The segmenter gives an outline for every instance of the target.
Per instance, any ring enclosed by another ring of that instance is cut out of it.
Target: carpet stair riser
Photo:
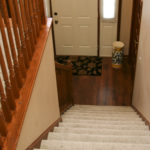
[[[111,114],[97,113],[87,113],[73,112],[75,113],[71,112],[68,112],[64,113],[64,115],[68,115],[79,116],[90,116],[105,117],[123,117],[132,118],[139,117],[139,115],[134,113],[135,114],[129,114],[131,115],[127,114],[115,114],[109,113]]]
[[[118,125],[131,124],[135,125],[134,124],[139,125],[143,125],[146,124],[142,121],[132,121],[128,120],[128,122],[126,121],[118,121],[104,120],[91,120],[77,119],[73,118],[75,119],[68,118],[64,118],[63,121],[63,122],[78,123],[86,123],[101,124],[107,124]]]
[[[71,112],[76,113],[74,112],[79,113],[89,113],[93,114],[97,113],[102,114],[128,114],[126,115],[133,114],[138,114],[135,112],[121,111],[109,111],[95,110],[78,110],[74,109],[76,110],[69,110],[66,112]]]
[[[140,131],[142,130],[136,130],[132,131],[128,130],[120,130],[104,129],[97,129],[99,130],[88,128],[69,128],[59,127],[55,127],[54,130],[54,132],[66,133],[70,133],[83,134],[93,134],[98,135],[96,134],[103,135],[118,135],[122,136],[126,135],[133,136],[150,136],[150,132],[148,132],[144,130]]]
[[[106,124],[102,125],[88,124],[80,123],[82,124],[74,123],[66,123],[62,122],[64,123],[59,123],[59,127],[67,127],[72,128],[70,127],[77,128],[89,128],[100,129],[98,128],[105,129],[111,129],[126,130],[149,130],[149,127],[144,125],[138,125],[140,126],[134,125],[110,125]]]
[[[114,143],[116,144],[112,143],[108,143],[110,144],[106,143],[100,144],[93,142],[94,143],[78,142],[67,142],[67,141],[65,142],[53,140],[54,141],[42,141],[41,148],[56,150],[150,150],[150,146],[149,144],[145,145],[141,144],[142,145],[138,144],[130,144]]]
[[[121,121],[129,121],[127,120],[132,121],[141,121],[143,120],[139,117],[132,118],[124,117],[104,117],[92,116],[94,117],[90,116],[79,116],[67,115],[63,115],[62,118],[65,119],[66,118],[67,119],[71,118],[70,119],[74,118],[75,119],[82,119],[87,120],[85,119],[90,120],[110,120],[114,121],[112,120],[116,121],[120,120]]]
[[[57,133],[53,132],[55,133],[49,133],[48,138],[48,140],[55,140],[66,141],[83,142],[91,142],[108,143],[125,143],[142,144],[150,144],[150,136],[141,137],[139,136],[140,137],[132,136],[105,136],[93,135],[95,136],[91,135],[83,135],[67,133]]]

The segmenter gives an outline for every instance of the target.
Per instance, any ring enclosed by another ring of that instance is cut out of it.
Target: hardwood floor
[[[132,89],[131,76],[129,65],[127,63],[127,59],[124,59],[124,61],[122,69],[118,70],[113,69],[111,65],[111,58],[103,58],[103,63],[102,76],[73,76],[73,93],[74,103],[77,104],[99,105],[109,105],[126,106],[131,105],[131,93]]]

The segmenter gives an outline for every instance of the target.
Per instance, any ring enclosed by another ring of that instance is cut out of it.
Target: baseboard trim
[[[149,126],[149,130],[150,128],[150,121],[147,120],[144,116],[136,107],[132,105],[132,107],[139,115],[145,123],[145,124]]]
[[[30,146],[25,149],[28,150],[33,150],[35,148],[40,148],[41,142],[43,139],[47,139],[48,133],[53,131],[54,127],[59,125],[59,122],[63,121],[62,120],[61,116],[59,119],[58,119],[51,125],[37,138]]]

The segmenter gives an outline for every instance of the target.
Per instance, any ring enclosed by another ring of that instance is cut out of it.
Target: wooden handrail
[[[69,65],[58,64],[60,63],[55,62],[56,70],[57,84],[58,90],[58,94],[59,102],[60,112],[62,113],[71,106],[73,105],[72,87],[72,64],[70,63],[67,64]]]

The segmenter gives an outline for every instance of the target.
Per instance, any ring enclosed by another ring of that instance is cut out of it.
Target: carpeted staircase
[[[47,140],[43,140],[41,144],[41,150],[47,150],[45,149],[52,150],[150,150],[150,133],[149,129],[135,111],[131,107],[121,106],[123,107],[117,106],[95,106],[75,105],[62,115],[63,122],[59,123],[59,127],[55,127],[54,132],[50,132]]]

